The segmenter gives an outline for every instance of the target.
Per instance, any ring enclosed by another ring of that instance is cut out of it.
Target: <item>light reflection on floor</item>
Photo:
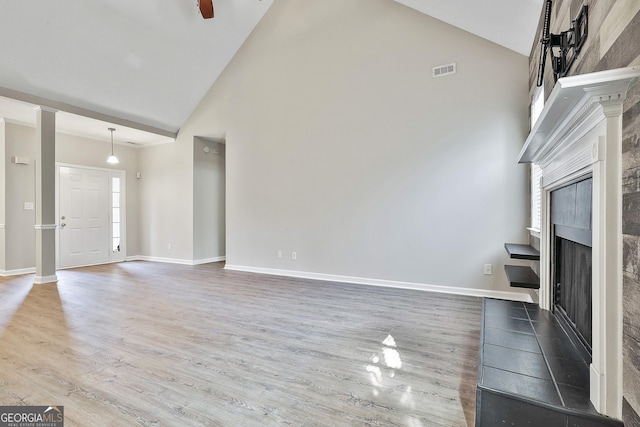
[[[373,390],[373,395],[378,396],[382,387],[384,386],[384,382],[383,367],[390,378],[395,378],[395,370],[402,368],[402,362],[399,351],[397,349],[395,339],[389,334],[382,342],[382,354],[384,361],[382,365],[380,357],[378,354],[373,354],[369,360],[370,363],[366,365],[365,369],[370,375],[371,382],[374,387]]]
[[[366,372],[369,373],[370,379],[373,386],[372,392],[375,397],[379,396],[384,385],[385,374],[390,378],[396,377],[396,371],[402,369],[402,360],[394,337],[389,334],[382,342],[382,352],[383,362],[378,354],[374,354],[370,357],[369,362],[365,367]],[[416,405],[412,392],[412,386],[407,384],[398,402],[405,408],[414,409]],[[422,421],[409,415],[405,418],[407,427],[424,427]]]

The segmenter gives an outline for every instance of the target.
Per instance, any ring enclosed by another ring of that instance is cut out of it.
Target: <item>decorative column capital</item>
[[[52,113],[54,114],[58,112],[60,110],[51,107],[40,105],[35,107],[34,106],[34,111],[40,111]]]
[[[623,104],[624,98],[617,100],[619,99],[613,100],[601,100],[599,101],[603,108],[603,112],[606,118],[622,117],[623,111]]]

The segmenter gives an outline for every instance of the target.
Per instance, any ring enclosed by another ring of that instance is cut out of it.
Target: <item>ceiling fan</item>
[[[198,0],[198,6],[201,14],[204,19],[209,19],[214,17],[214,10],[212,0]]]
[[[204,19],[209,19],[214,17],[214,10],[212,0],[198,0],[198,4],[199,8],[201,14]]]

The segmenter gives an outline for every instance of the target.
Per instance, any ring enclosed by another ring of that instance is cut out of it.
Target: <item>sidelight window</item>
[[[530,230],[539,233],[541,228],[541,203],[542,187],[541,183],[542,171],[539,165],[531,163],[530,179],[531,185],[530,189],[531,201],[531,221]],[[544,86],[540,86],[535,89],[530,107],[531,129],[533,129],[544,108]]]
[[[121,251],[121,181],[120,177],[112,176],[111,188],[112,206],[111,226],[112,230],[112,252],[116,253]]]

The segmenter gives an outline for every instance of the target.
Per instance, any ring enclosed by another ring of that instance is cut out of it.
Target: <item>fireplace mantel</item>
[[[557,83],[546,101],[545,106],[538,120],[527,138],[518,158],[518,163],[535,163],[543,166],[574,142],[581,137],[580,131],[588,130],[589,123],[593,123],[592,116],[597,114],[599,109],[609,103],[622,105],[631,84],[640,77],[640,67],[629,67],[562,78],[558,79]]]
[[[552,274],[550,196],[552,191],[586,177],[593,176],[592,256],[593,266],[592,284],[593,308],[593,351],[590,369],[590,398],[595,408],[602,414],[620,419],[622,415],[622,223],[621,171],[623,102],[631,85],[640,78],[640,67],[630,67],[562,78],[558,80],[517,159],[519,163],[536,163],[542,168],[540,255],[540,284],[539,303],[541,308],[550,310],[552,302]]]

